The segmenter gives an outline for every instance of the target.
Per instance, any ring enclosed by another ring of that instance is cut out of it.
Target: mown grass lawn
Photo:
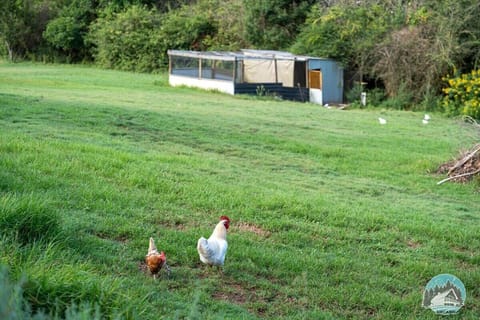
[[[23,280],[24,296],[35,311],[60,312],[73,303],[97,305],[105,318],[160,319],[438,319],[432,312],[421,307],[423,288],[434,275],[448,272],[460,278],[467,288],[467,300],[460,319],[477,319],[480,312],[480,253],[478,183],[435,185],[445,177],[435,174],[436,168],[479,140],[478,130],[455,119],[447,119],[435,113],[429,125],[422,125],[422,113],[375,110],[336,110],[308,104],[230,96],[185,88],[169,88],[165,74],[151,75],[118,72],[78,66],[0,63],[0,264],[7,266],[11,282]],[[229,248],[223,275],[200,264],[195,248],[198,237],[210,234],[220,215],[227,214],[232,221],[228,236]],[[165,251],[173,273],[169,279],[164,273],[156,282],[141,270],[150,235],[156,239],[158,248]],[[387,118],[387,125],[379,125],[377,117]]]

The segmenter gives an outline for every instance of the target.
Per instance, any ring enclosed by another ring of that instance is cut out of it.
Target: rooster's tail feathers
[[[155,245],[154,240],[152,237],[150,237],[149,244],[148,254],[155,253],[159,252],[158,251]]]
[[[212,249],[209,246],[208,240],[203,237],[201,237],[198,241],[197,247],[198,251],[202,256],[207,258],[213,255]]]

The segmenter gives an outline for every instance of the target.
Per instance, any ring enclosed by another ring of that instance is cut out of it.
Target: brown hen
[[[149,247],[148,252],[145,258],[146,264],[151,274],[152,274],[155,280],[160,270],[164,267],[168,275],[170,275],[170,269],[166,261],[166,254],[162,251],[159,253],[155,245],[153,238],[150,238],[149,243]]]

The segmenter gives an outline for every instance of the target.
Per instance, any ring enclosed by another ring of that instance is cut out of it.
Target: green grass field
[[[448,182],[439,186],[435,183],[446,177],[434,173],[437,167],[479,141],[479,129],[434,113],[430,123],[423,126],[421,113],[374,110],[335,110],[316,105],[242,97],[167,86],[167,76],[125,73],[78,66],[0,63],[0,264],[6,266],[11,283],[22,284],[23,295],[34,311],[60,315],[73,304],[92,308],[108,319],[439,319],[431,310],[421,308],[423,288],[435,274],[452,273],[461,279],[467,288],[467,300],[458,319],[477,319],[480,312],[480,206],[477,183],[462,185]],[[232,221],[228,236],[229,246],[223,275],[202,265],[195,248],[198,237],[209,236],[220,215],[227,214]],[[141,270],[150,235],[156,239],[158,248],[165,251],[173,273],[169,279],[163,272],[157,282]],[[389,120],[385,127],[377,123],[379,115]]]

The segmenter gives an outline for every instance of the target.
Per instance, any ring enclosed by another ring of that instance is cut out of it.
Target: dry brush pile
[[[443,164],[438,168],[437,173],[446,174],[448,177],[440,181],[436,184],[441,184],[448,181],[451,181],[463,183],[469,181],[473,179],[480,174],[480,144],[477,144],[471,149],[461,153],[459,157],[456,159]]]

